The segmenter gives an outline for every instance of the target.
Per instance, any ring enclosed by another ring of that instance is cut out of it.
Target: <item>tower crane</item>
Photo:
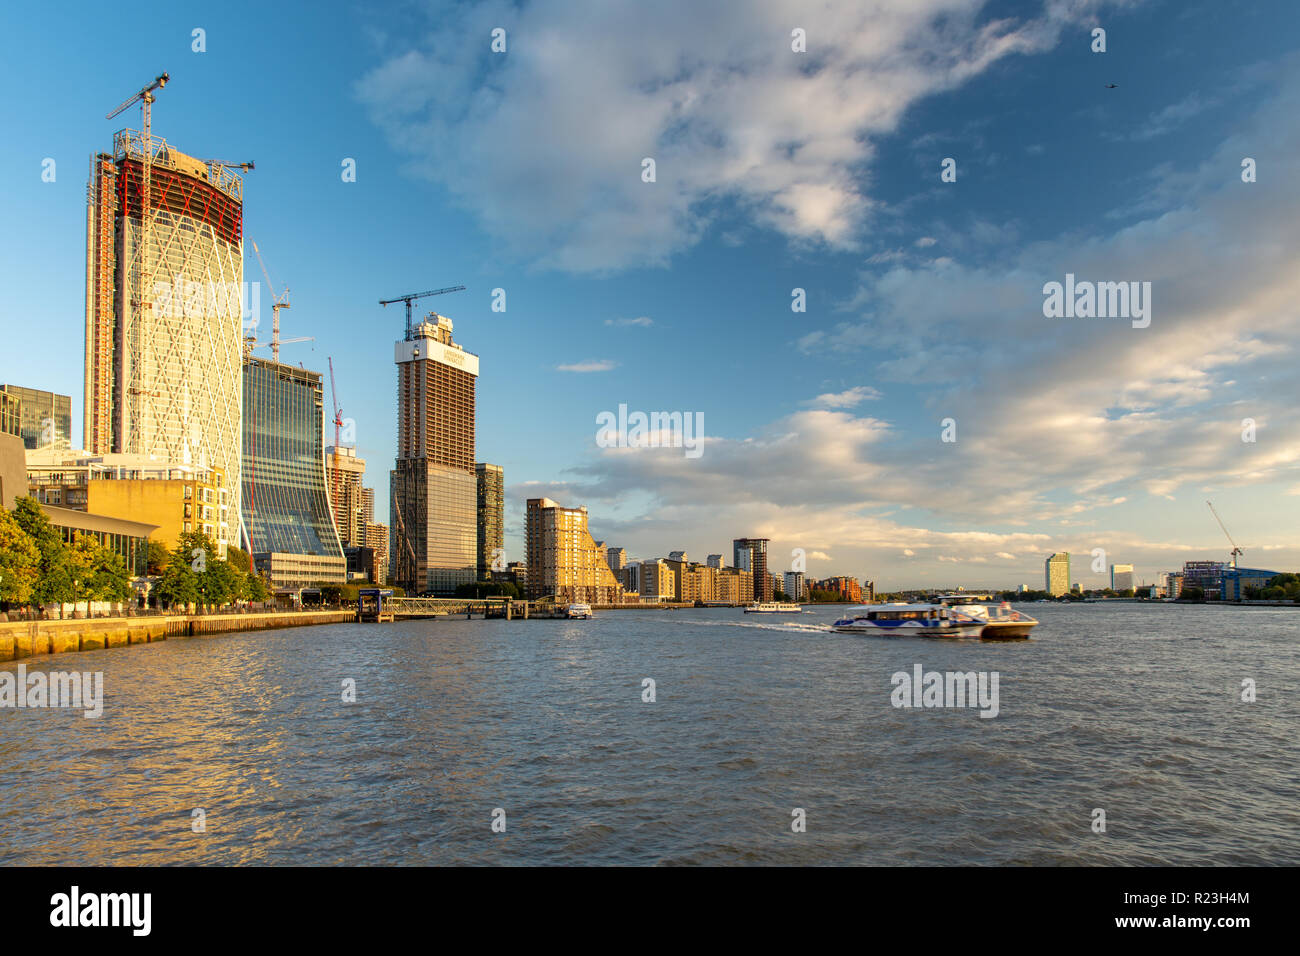
[[[337,391],[333,366],[331,356],[328,360],[332,399],[334,410],[335,441],[333,454],[332,497],[332,509],[335,515],[341,515],[338,493],[340,434],[343,422],[337,399]]]
[[[229,162],[213,159],[204,159],[200,161],[213,166],[218,166],[230,169],[239,169],[244,172],[255,170],[255,165],[254,161],[241,162],[239,163]]]
[[[437,295],[466,290],[464,285],[457,286],[398,296],[387,300],[380,300],[379,305],[384,306],[398,302],[405,302],[405,317],[406,321],[405,338],[409,342],[412,338],[412,302],[417,299],[429,296]]]
[[[141,229],[139,247],[139,262],[136,272],[136,287],[135,303],[142,313],[145,306],[146,290],[153,288],[147,274],[148,269],[152,219],[151,171],[153,152],[151,117],[151,108],[156,98],[153,91],[162,89],[170,79],[169,74],[163,71],[153,81],[106,115],[106,119],[113,119],[137,102],[141,102],[142,122],[142,147],[141,166],[142,170]],[[134,364],[141,376],[145,374],[144,364],[136,360]],[[148,391],[147,387],[136,386],[133,391],[143,393]]]
[[[290,307],[287,288],[277,295],[261,256],[257,244],[253,241],[254,250],[272,298],[273,321],[271,342],[272,358],[273,362],[279,362],[279,348],[282,343],[280,337],[279,309]],[[286,343],[312,340],[311,337],[299,337],[285,341]],[[267,343],[256,343],[253,348]]]
[[[1235,543],[1211,502],[1207,500],[1207,504],[1219,525],[1232,546],[1232,549],[1230,553],[1232,561],[1232,567],[1234,571],[1238,569],[1238,556],[1244,553]]]

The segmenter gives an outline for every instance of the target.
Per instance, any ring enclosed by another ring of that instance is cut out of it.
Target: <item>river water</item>
[[[996,643],[837,635],[824,629],[838,609],[825,607],[794,616],[746,615],[735,609],[605,612],[590,621],[432,621],[287,629],[27,659],[27,670],[102,671],[106,688],[102,718],[56,709],[0,709],[0,864],[1300,864],[1300,762],[1297,751],[1300,614],[1293,609],[1041,604],[1024,608],[1042,621],[1032,642]],[[975,707],[895,708],[891,674],[926,670],[998,673],[998,714],[985,719]],[[1246,678],[1257,684],[1255,703],[1240,700]],[[356,703],[344,703],[344,680],[355,681]],[[654,680],[655,701],[642,701],[644,678]],[[1104,810],[1106,831],[1093,832],[1097,809]],[[195,808],[203,809],[205,830],[194,833]],[[506,830],[492,830],[498,807]]]

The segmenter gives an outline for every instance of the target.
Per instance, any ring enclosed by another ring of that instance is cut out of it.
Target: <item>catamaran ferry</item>
[[[796,603],[772,602],[754,602],[744,608],[744,613],[802,613],[802,606]]]
[[[967,597],[957,594],[948,594],[937,599],[942,606],[952,608],[983,623],[980,637],[986,640],[1004,640],[1027,639],[1030,632],[1039,622],[1030,616],[1011,608],[1009,603],[1004,601],[997,605],[972,601]]]
[[[896,603],[863,606],[850,608],[846,615],[832,624],[832,630],[843,633],[861,633],[885,636],[978,637],[986,623],[957,609],[939,605]]]
[[[573,603],[567,606],[566,615],[567,619],[590,619],[594,616],[590,605],[586,603]]]

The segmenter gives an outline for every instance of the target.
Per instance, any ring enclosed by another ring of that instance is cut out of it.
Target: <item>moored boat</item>
[[[744,608],[744,613],[800,613],[803,608],[798,603],[777,602],[754,602]]]
[[[944,605],[896,603],[863,606],[848,609],[847,615],[830,625],[835,632],[874,634],[884,636],[904,636],[947,637],[978,636],[985,623]]]

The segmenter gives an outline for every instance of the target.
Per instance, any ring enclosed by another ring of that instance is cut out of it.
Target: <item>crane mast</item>
[[[1238,557],[1244,553],[1235,543],[1219,515],[1211,502],[1207,500],[1207,504],[1220,527],[1232,546],[1230,554],[1232,562],[1232,567],[1234,571],[1238,569]]]
[[[417,293],[402,295],[386,300],[380,300],[379,305],[384,306],[398,302],[404,302],[406,326],[405,331],[405,340],[409,342],[412,338],[412,301],[428,296],[438,295],[465,290],[465,286],[459,285],[453,287],[449,287]]]
[[[135,301],[142,318],[150,285],[148,276],[152,218],[151,166],[153,152],[151,118],[151,107],[156,98],[153,91],[163,89],[170,78],[168,72],[163,72],[148,85],[106,115],[106,119],[112,119],[137,102],[141,102],[142,120],[142,165],[141,230],[138,245],[139,258],[136,273],[136,292]],[[148,392],[147,385],[143,377],[147,370],[136,353],[133,361],[134,373],[141,377],[135,391]],[[152,311],[152,297],[148,304]],[[139,341],[140,335],[136,334],[135,341]]]

